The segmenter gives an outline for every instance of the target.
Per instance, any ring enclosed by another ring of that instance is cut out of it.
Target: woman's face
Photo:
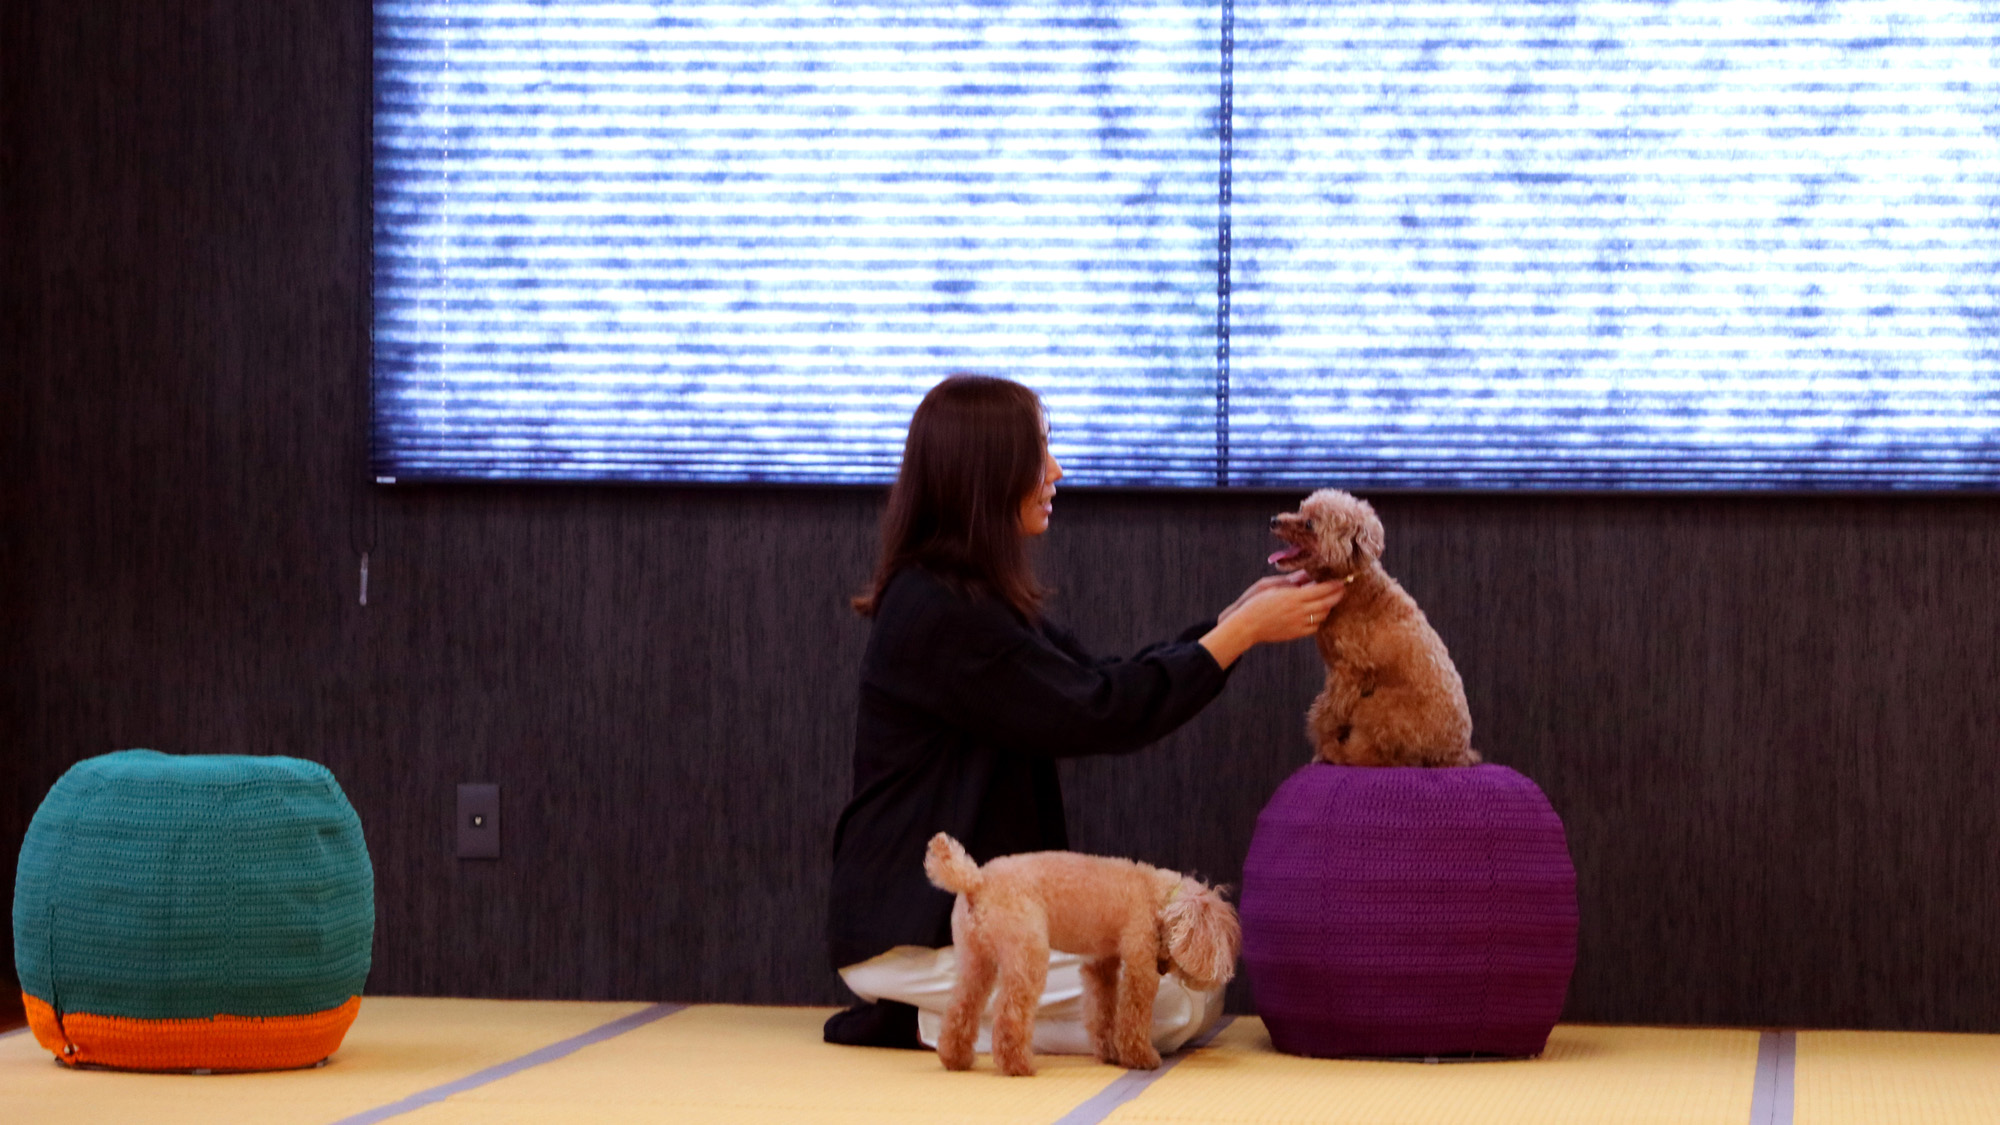
[[[1022,502],[1020,514],[1020,532],[1025,537],[1038,536],[1046,532],[1049,526],[1056,483],[1063,475],[1061,468],[1048,449],[1048,432],[1045,418],[1042,425],[1043,437],[1043,460],[1040,483]]]

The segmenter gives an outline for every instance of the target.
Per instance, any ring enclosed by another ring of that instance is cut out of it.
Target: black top
[[[1214,622],[1192,626],[1174,642],[1151,646],[1129,659],[1098,659],[1083,651],[1070,634],[1046,622],[1033,626],[998,598],[963,595],[928,571],[911,566],[894,576],[880,597],[862,667],[852,797],[836,826],[828,934],[833,967],[856,964],[901,944],[935,947],[949,944],[952,896],[930,885],[921,866],[928,841],[939,830],[958,838],[979,863],[1001,855],[1068,848],[1055,758],[1132,752],[1156,741],[1187,721],[1221,691],[1227,674],[1197,640]]]

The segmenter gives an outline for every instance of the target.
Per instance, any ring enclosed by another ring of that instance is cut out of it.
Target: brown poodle
[[[1031,1047],[1035,1012],[1044,989],[1051,949],[1091,957],[1084,971],[1087,1026],[1098,1060],[1130,1068],[1153,1069],[1162,1061],[1151,1041],[1153,1006],[1163,972],[1172,971],[1196,991],[1216,988],[1231,979],[1240,947],[1240,929],[1235,910],[1214,890],[1190,877],[1128,860],[1061,852],[1041,852],[999,857],[980,867],[951,836],[941,832],[931,839],[924,867],[934,885],[958,895],[952,914],[953,940],[959,952],[959,973],[938,1040],[938,1054],[947,1070],[970,1069],[982,1013],[997,981],[1001,992],[993,1015],[992,1046],[996,1066],[1008,1076],[1034,1075]]]
[[[1385,539],[1382,524],[1369,504],[1343,491],[1323,488],[1307,497],[1296,512],[1274,516],[1270,526],[1290,546],[1271,555],[1270,562],[1284,572],[1304,570],[1316,581],[1345,580],[1350,589],[1318,629],[1317,644],[1328,669],[1326,684],[1308,713],[1308,730],[1318,760],[1341,765],[1378,766],[1453,766],[1477,764],[1481,758],[1471,747],[1471,721],[1462,682],[1442,642],[1412,598],[1379,565]]]

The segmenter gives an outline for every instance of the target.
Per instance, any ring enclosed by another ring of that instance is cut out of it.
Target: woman
[[[828,933],[833,965],[865,1000],[827,1021],[828,1042],[919,1048],[916,1008],[857,984],[857,969],[895,951],[949,945],[952,897],[928,884],[921,865],[926,843],[939,830],[958,838],[979,863],[1000,855],[1069,847],[1055,759],[1139,750],[1180,726],[1222,691],[1228,668],[1252,646],[1307,637],[1344,592],[1340,584],[1305,584],[1302,575],[1264,578],[1212,620],[1127,659],[1096,659],[1040,614],[1043,593],[1027,564],[1025,541],[1048,530],[1060,467],[1048,451],[1046,418],[1033,391],[1005,379],[955,374],[928,392],[912,419],[901,467],[884,516],[882,553],[871,587],[853,606],[874,622],[862,665],[853,795],[836,828]]]

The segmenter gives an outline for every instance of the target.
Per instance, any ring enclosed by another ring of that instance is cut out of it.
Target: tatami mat
[[[254,1123],[261,1125],[324,1125],[471,1075],[647,1007],[643,1004],[367,997],[339,1052],[322,1068],[286,1072],[202,1076],[64,1069],[26,1032],[0,1039],[0,1119],[11,1125],[47,1122],[145,1122],[151,1125]]]
[[[1799,1032],[1797,1040],[1794,1087],[1794,1123],[1801,1125],[1990,1125],[2000,1121],[2000,1036],[1914,1033],[1847,1032]]]
[[[947,1073],[931,1052],[831,1047],[820,1042],[820,1027],[831,1009],[705,1006],[690,1009],[584,1051],[398,1119],[411,1125],[498,1125],[522,1122],[560,1123],[593,1121],[707,1123],[881,1123],[994,1125],[1003,1122],[1054,1122],[1127,1072],[1085,1058],[1041,1056],[1034,1080],[1000,1077],[984,1055],[974,1073]]]
[[[1244,1017],[1230,1026],[1205,1050],[1192,1055],[1106,1119],[1108,1125],[1175,1122],[1343,1125],[1550,1125],[1618,1123],[1622,1125],[1745,1125],[1752,1096],[1760,1038],[1756,1031],[1582,1026],[1558,1026],[1538,1060],[1436,1064],[1305,1059],[1276,1053],[1260,1020]]]
[[[933,1123],[1069,1125],[1306,1125],[1558,1125],[1588,1123],[1700,1125],[1948,1125],[2000,1122],[2000,1036],[1827,1032],[1764,1035],[1766,1072],[1760,1085],[1758,1031],[1561,1025],[1538,1061],[1425,1064],[1302,1059],[1276,1053],[1255,1017],[1238,1018],[1208,1045],[1152,1072],[1128,1072],[1080,1058],[1043,1056],[1036,1079],[1002,1078],[983,1055],[973,1073],[946,1073],[932,1053],[828,1047],[819,1041],[820,1024],[831,1009],[428,999],[369,997],[343,1048],[325,1068],[276,1074],[195,1076],[65,1070],[24,1033],[0,1037],[0,1120],[10,1125],[89,1121],[457,1125],[602,1121],[686,1123]]]

